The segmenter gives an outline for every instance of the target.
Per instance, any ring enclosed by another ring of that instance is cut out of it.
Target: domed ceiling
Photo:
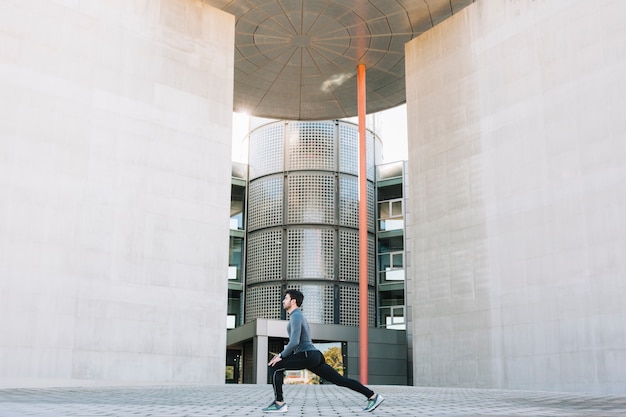
[[[357,116],[357,91],[356,68],[357,64],[365,64],[367,87],[367,113],[377,112],[405,103],[404,44],[470,4],[472,0],[203,0],[208,4],[236,16],[234,110],[260,117],[297,120],[322,120]]]

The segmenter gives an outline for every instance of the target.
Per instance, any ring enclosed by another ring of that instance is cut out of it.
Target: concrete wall
[[[220,383],[224,381],[226,295],[233,75],[234,18],[194,0],[46,1],[0,1],[0,386],[25,386],[183,382]]]
[[[480,0],[406,45],[410,196],[411,210],[406,223],[413,325],[414,385],[480,387],[622,393],[626,391],[626,170],[626,28],[626,3],[620,0],[591,2],[584,0]]]

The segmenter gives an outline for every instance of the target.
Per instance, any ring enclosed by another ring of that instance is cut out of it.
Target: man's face
[[[292,300],[289,294],[285,294],[285,296],[283,300],[283,307],[285,310],[289,310],[291,306]]]

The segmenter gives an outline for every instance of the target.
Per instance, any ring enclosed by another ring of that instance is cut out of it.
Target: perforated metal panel
[[[374,289],[370,288],[369,290],[368,288],[368,327],[375,327],[376,319],[376,295]]]
[[[359,286],[340,286],[340,324],[344,325],[359,326]],[[369,288],[368,293],[368,327],[375,327],[375,294],[373,290]]]
[[[339,270],[339,279],[345,281],[358,282],[359,276],[359,235],[358,231],[350,230],[339,230],[339,251],[340,255]]]
[[[339,225],[344,226],[358,228],[359,224],[359,211],[358,190],[359,186],[357,177],[340,174],[339,177]]]
[[[350,124],[340,123],[339,126],[339,171],[355,175],[358,175],[359,144],[358,127]]]
[[[281,225],[283,221],[283,176],[273,176],[271,177],[265,177],[252,181],[249,186],[248,223],[248,230],[252,231],[260,228]]]
[[[344,325],[359,326],[359,287],[340,287],[340,324]]]
[[[336,137],[336,127],[334,122],[293,122],[288,125],[289,132],[288,149],[288,170],[309,170],[313,169],[317,170],[336,171],[336,165],[335,147]]]
[[[375,179],[375,138],[373,134],[368,130],[366,134],[366,157],[367,161],[366,166],[367,176],[367,180],[373,182]]]
[[[310,174],[299,173],[288,175],[288,211],[287,222],[290,224],[313,223],[334,224],[335,210],[335,180],[334,175],[324,174]]]
[[[368,181],[367,186],[367,213],[368,219],[367,226],[369,233],[374,233],[376,225],[376,210],[375,193],[375,189],[374,184]]]
[[[287,122],[258,128],[251,139],[251,152],[256,152],[255,158],[264,155],[272,161],[256,160],[255,177],[250,180],[248,200],[246,321],[260,317],[275,318],[280,315],[281,286],[299,288],[305,295],[304,313],[311,323],[334,323],[335,308],[339,308],[341,324],[358,325],[359,238],[358,127],[350,123],[336,122]],[[376,229],[373,175],[367,186],[368,229],[371,233]],[[368,238],[368,279],[372,286],[375,280],[375,239],[371,234]],[[368,173],[374,173],[374,135],[368,135]],[[370,311],[372,326],[374,322],[374,297],[372,292]],[[287,140],[283,141],[281,136],[284,131],[288,132]],[[278,144],[284,144],[288,149],[279,148]],[[288,162],[276,162],[277,158]],[[340,294],[334,294],[337,287]]]
[[[283,122],[279,122],[264,126],[251,132],[249,151],[249,170],[250,180],[267,174],[281,172],[283,171],[283,150],[285,126]]]
[[[307,228],[293,228],[287,230],[287,280],[316,279],[325,279],[332,280],[334,277],[334,229]]]
[[[374,236],[368,234],[368,284],[373,286],[375,283],[375,248],[376,244]]]
[[[247,265],[246,282],[250,284],[262,281],[276,280],[277,281],[281,280],[282,248],[282,229],[272,229],[249,233],[247,245]]]
[[[258,318],[280,319],[281,307],[281,301],[283,298],[280,285],[265,285],[261,286],[249,287],[246,292],[246,323]]]
[[[301,285],[289,285],[288,288],[296,289],[302,292],[304,296],[302,311],[304,315],[310,323],[329,324],[334,324],[334,285],[310,284],[303,284]]]

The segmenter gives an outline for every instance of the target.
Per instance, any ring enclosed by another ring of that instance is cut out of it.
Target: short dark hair
[[[299,290],[293,289],[287,289],[284,294],[289,294],[291,299],[292,299],[296,300],[296,304],[299,308],[302,304],[304,296]]]

